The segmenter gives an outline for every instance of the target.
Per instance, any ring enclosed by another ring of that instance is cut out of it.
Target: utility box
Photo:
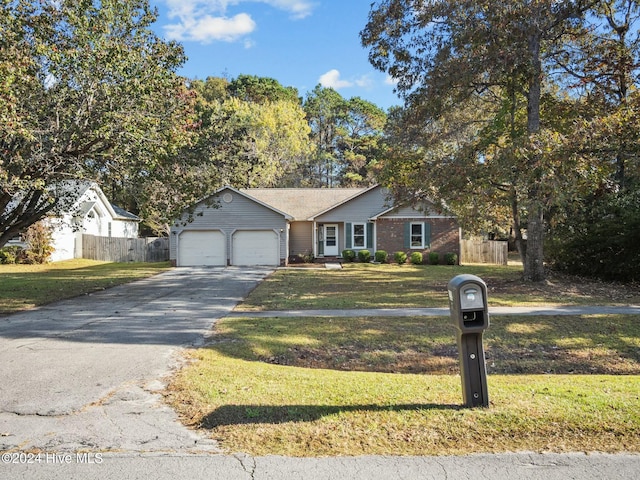
[[[489,402],[486,375],[486,366],[482,338],[483,333],[489,326],[489,320],[486,283],[477,276],[465,274],[456,276],[449,282],[448,287],[451,321],[457,330],[457,337],[464,404],[469,407],[483,406],[488,408]]]

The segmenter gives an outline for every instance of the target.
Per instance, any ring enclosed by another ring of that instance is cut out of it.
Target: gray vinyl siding
[[[289,234],[290,236],[290,255],[296,255],[300,254],[304,255],[313,252],[313,222],[292,222]]]
[[[287,259],[287,222],[283,215],[268,208],[234,191],[222,190],[217,196],[212,198],[214,204],[210,206],[211,202],[203,201],[197,204],[192,216],[192,221],[188,222],[189,215],[185,213],[171,228],[170,241],[170,259],[175,260],[177,256],[177,245],[175,238],[184,230],[220,230],[226,235],[227,259],[231,259],[232,234],[238,230],[272,230],[278,233],[280,240],[280,259]],[[225,193],[230,193],[233,199],[229,204],[221,200]]]
[[[319,223],[334,223],[347,222],[366,223],[368,219],[388,209],[390,205],[387,199],[387,191],[380,187],[378,187],[368,191],[344,204],[337,207],[317,217],[316,220]]]
[[[317,224],[328,224],[337,223],[339,226],[339,248],[340,252],[346,248],[354,248],[353,246],[347,247],[349,240],[347,237],[346,224],[361,223],[367,224],[370,218],[388,209],[390,205],[388,201],[388,191],[380,186],[372,189],[316,218]],[[375,229],[371,228],[369,233],[373,238],[368,238],[368,242],[375,248]]]

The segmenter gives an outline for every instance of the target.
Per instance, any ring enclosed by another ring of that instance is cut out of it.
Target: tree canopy
[[[386,183],[410,197],[437,194],[467,220],[476,213],[487,219],[489,209],[496,219],[510,211],[512,229],[523,260],[525,278],[536,282],[544,278],[544,242],[551,218],[598,187],[610,173],[601,156],[594,155],[595,147],[606,147],[605,130],[590,128],[605,121],[607,116],[590,108],[597,96],[615,98],[623,90],[629,90],[631,77],[625,73],[638,51],[619,49],[621,34],[629,34],[630,20],[637,10],[636,2],[627,0],[557,2],[552,0],[532,0],[523,2],[472,0],[386,0],[373,3],[368,23],[360,35],[372,64],[398,80],[398,92],[406,99],[405,108],[392,117],[390,128],[390,159],[384,168]],[[576,87],[576,83],[591,95],[587,96]],[[598,142],[588,146],[585,137]],[[477,209],[484,203],[494,208]]]
[[[383,155],[382,137],[387,115],[377,105],[358,97],[346,99],[335,90],[317,85],[307,96],[304,102],[304,107],[311,130],[311,140],[314,146],[314,154],[305,165],[305,177],[308,185],[329,187],[340,186],[369,185],[374,183],[377,166]]]
[[[0,115],[3,126],[0,136],[0,246],[29,225],[60,207],[64,200],[56,186],[65,180],[83,178],[128,183],[166,175],[172,155],[188,140],[192,111],[183,82],[174,72],[185,61],[180,45],[161,41],[149,27],[156,19],[146,0],[88,0],[82,1],[2,0],[0,15]]]

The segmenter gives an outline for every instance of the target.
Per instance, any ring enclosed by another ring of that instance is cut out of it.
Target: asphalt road
[[[427,479],[602,479],[633,479],[640,470],[640,455],[544,455],[527,453],[454,457],[398,457],[310,458],[258,457],[221,454],[215,443],[180,424],[174,412],[164,404],[161,394],[168,376],[180,365],[180,353],[185,347],[202,345],[213,323],[232,309],[272,270],[257,268],[180,268],[148,279],[10,316],[0,317],[0,479],[190,479]]]

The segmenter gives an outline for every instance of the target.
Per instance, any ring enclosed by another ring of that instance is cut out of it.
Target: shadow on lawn
[[[283,366],[344,371],[447,375],[459,373],[459,365],[455,331],[447,319],[414,317],[294,318],[281,317],[265,319],[229,317],[223,320],[224,332],[212,336],[207,347],[229,357]],[[529,317],[509,316],[495,317],[483,338],[488,374],[613,374],[640,375],[640,351],[637,340],[640,336],[640,324],[634,316],[622,315],[592,316],[591,315]]]
[[[276,406],[254,405],[224,405],[214,410],[202,418],[201,428],[210,429],[221,426],[248,424],[279,424],[291,422],[311,422],[327,416],[351,412],[387,412],[433,410],[459,410],[463,406],[450,404],[403,404],[399,405],[349,405],[343,406],[321,405],[294,405]]]

